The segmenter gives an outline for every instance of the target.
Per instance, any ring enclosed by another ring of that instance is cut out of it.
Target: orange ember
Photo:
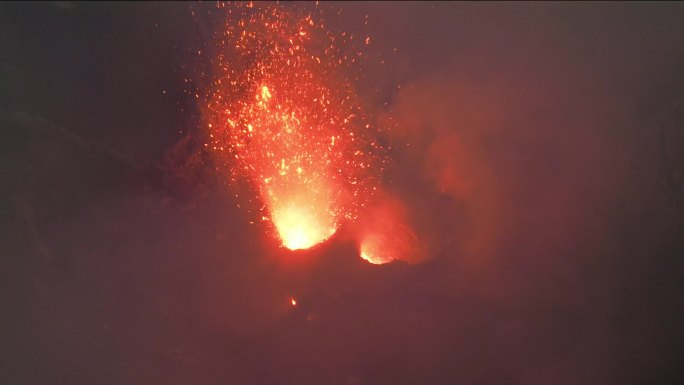
[[[329,238],[345,220],[355,219],[359,208],[364,206],[375,189],[372,181],[379,172],[378,146],[371,138],[371,125],[350,82],[346,79],[352,65],[362,54],[349,52],[348,41],[343,36],[330,33],[310,12],[302,15],[287,11],[278,4],[234,4],[230,9],[225,29],[218,36],[210,90],[207,94],[204,115],[212,142],[206,145],[222,155],[234,177],[245,178],[253,186],[284,246],[292,250],[309,248]]]

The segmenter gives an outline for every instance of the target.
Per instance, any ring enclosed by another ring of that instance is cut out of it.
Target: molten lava
[[[399,199],[386,193],[377,200],[373,206],[367,209],[361,221],[360,239],[360,257],[372,264],[383,264],[393,261],[401,261],[411,264],[420,262],[426,258],[427,250],[424,243],[416,236],[406,205]]]
[[[372,264],[384,264],[393,261],[396,257],[393,249],[386,244],[386,240],[384,236],[376,234],[369,235],[362,242],[360,248],[360,257]]]
[[[232,171],[233,181],[239,178],[248,180],[264,205],[263,209],[268,215],[284,246],[290,249],[306,249],[326,240],[334,233],[343,221],[355,219],[359,208],[364,206],[375,190],[374,182],[381,171],[383,158],[378,155],[380,149],[373,137],[373,128],[347,75],[350,67],[362,55],[349,49],[350,38],[329,32],[312,14],[285,10],[282,6],[270,3],[239,3],[231,5],[224,30],[217,35],[210,87],[206,95],[203,112],[211,140],[206,146],[214,150]]]
[[[304,249],[309,248],[325,240],[335,233],[336,228],[332,218],[328,214],[328,210],[314,207],[305,203],[291,203],[284,207],[274,207],[273,210],[272,220],[284,246],[292,250]]]

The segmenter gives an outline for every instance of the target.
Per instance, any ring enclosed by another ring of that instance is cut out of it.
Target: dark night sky
[[[359,259],[355,244],[342,232],[320,247],[296,254],[280,248],[261,228],[250,225],[250,212],[230,195],[210,161],[193,149],[202,140],[196,105],[183,91],[197,70],[195,51],[203,46],[211,29],[205,19],[190,16],[211,9],[211,4],[159,3],[59,3],[0,3],[0,383],[13,384],[681,384],[677,367],[684,359],[684,304],[682,298],[684,235],[684,6],[676,3],[484,3],[364,3],[329,5],[344,12],[330,23],[355,32],[367,14],[376,51],[388,59],[382,70],[372,69],[360,90],[379,89],[382,100],[374,100],[380,123],[392,116],[397,126],[388,135],[394,146],[385,187],[408,211],[419,236],[429,245],[426,261],[372,266]],[[289,306],[290,295],[298,299],[298,307]]]

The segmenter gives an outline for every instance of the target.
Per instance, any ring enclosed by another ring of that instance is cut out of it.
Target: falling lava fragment
[[[380,171],[377,141],[372,139],[372,126],[351,84],[347,79],[350,67],[362,54],[349,51],[348,40],[327,30],[311,13],[295,12],[274,4],[248,4],[232,5],[224,30],[216,36],[216,51],[212,64],[211,84],[204,100],[203,115],[212,141],[206,145],[221,154],[232,175],[247,179],[264,205],[264,219],[270,219],[284,247],[294,250],[309,248],[327,239],[334,234],[343,221],[355,219],[359,208],[364,206],[375,189],[373,181]]]

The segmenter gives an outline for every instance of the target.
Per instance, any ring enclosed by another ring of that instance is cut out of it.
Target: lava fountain
[[[263,206],[263,220],[270,220],[284,247],[295,250],[309,248],[331,237],[344,221],[355,219],[359,208],[363,207],[376,189],[374,182],[382,167],[381,149],[373,138],[374,129],[348,77],[350,69],[363,54],[352,49],[352,37],[327,31],[323,23],[309,12],[274,4],[239,3],[228,6],[226,26],[215,37],[209,89],[204,98],[203,117],[211,139],[206,145],[219,154],[230,171],[232,181],[242,178],[249,182]]]

